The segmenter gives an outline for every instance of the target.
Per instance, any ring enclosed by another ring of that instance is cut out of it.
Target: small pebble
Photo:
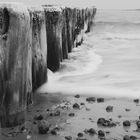
[[[132,111],[129,109],[125,109],[126,112]]]
[[[101,130],[98,131],[98,136],[101,137],[105,137],[105,133]]]
[[[72,137],[70,136],[65,136],[65,139],[68,140],[72,140]]]
[[[123,126],[127,127],[130,126],[131,126],[130,120],[129,122],[128,120],[123,122]]]
[[[43,120],[43,115],[40,114],[40,115],[34,117],[34,120]]]
[[[97,98],[97,102],[99,103],[104,102],[104,98]]]
[[[133,100],[135,103],[139,103],[139,99],[135,99]]]
[[[113,106],[107,106],[106,109],[107,112],[113,112]]]
[[[88,135],[95,135],[96,133],[95,129],[91,128],[88,130],[86,131],[90,134]]]
[[[130,139],[133,140],[137,140],[137,137],[135,136],[130,136]]]
[[[85,103],[80,103],[80,105],[85,105]]]
[[[138,122],[136,123],[138,128],[140,128],[140,121],[136,121]]]
[[[84,136],[83,133],[78,133],[77,136],[79,137],[83,137]]]
[[[50,125],[46,120],[41,120],[38,124],[38,128],[39,134],[45,134],[49,131]]]
[[[78,95],[75,95],[75,98],[80,98],[80,95],[76,94]]]
[[[74,113],[70,113],[69,115],[70,117],[74,117],[76,115]]]
[[[93,97],[86,98],[86,101],[89,102],[95,102],[96,100],[96,98],[94,97]]]
[[[131,140],[129,136],[127,135],[126,134],[123,138],[123,140]]]
[[[73,106],[74,109],[80,109],[80,108],[79,104],[75,103]]]
[[[53,135],[57,135],[57,133],[55,129],[54,129],[52,130],[51,131],[52,136]]]

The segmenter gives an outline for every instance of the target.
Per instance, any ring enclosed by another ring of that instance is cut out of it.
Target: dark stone
[[[70,136],[65,136],[65,139],[68,140],[72,140],[72,137]]]
[[[51,111],[50,116],[60,116],[61,112],[58,110],[56,112],[52,112]]]
[[[78,137],[78,138],[75,139],[77,140],[88,140],[86,138],[82,138]]]
[[[34,120],[43,120],[43,116],[40,114],[41,115],[36,115],[34,118]]]
[[[100,137],[100,140],[106,140],[106,138],[104,137]]]
[[[136,140],[139,139],[135,136],[130,136],[130,140]]]
[[[137,127],[140,128],[140,121],[137,121]]]
[[[20,129],[21,133],[22,132],[27,129],[25,127],[25,126],[22,126]]]
[[[47,134],[50,128],[50,124],[45,120],[41,120],[38,124],[38,128],[39,134]]]
[[[135,103],[139,103],[139,99],[135,99],[133,100]]]
[[[106,109],[107,112],[113,112],[113,106],[107,106]]]
[[[97,122],[97,124],[103,125],[106,121],[105,118],[99,118]]]
[[[75,98],[80,98],[80,95],[76,94],[78,95],[75,95]]]
[[[74,117],[76,115],[74,113],[70,113],[69,115],[70,117]]]
[[[52,136],[53,135],[57,135],[57,131],[54,129],[52,130],[51,131]]]
[[[99,103],[104,102],[104,98],[97,98],[97,102]]]
[[[80,105],[85,105],[85,103],[80,103]]]
[[[86,98],[86,101],[89,102],[95,102],[96,100],[96,98],[94,97],[93,97]]]
[[[38,123],[35,121],[33,121],[33,124],[36,125]]]
[[[129,136],[127,135],[126,134],[123,138],[123,140],[131,140]]]
[[[80,108],[79,104],[75,103],[73,106],[74,109],[80,109]]]
[[[119,114],[118,118],[122,118],[121,114],[120,116]]]
[[[97,122],[97,124],[105,127],[115,127],[116,126],[116,122],[115,124],[112,120],[113,119],[107,120],[103,118],[99,118]]]
[[[98,136],[101,137],[105,137],[105,135],[104,131],[100,130],[98,132]]]
[[[125,109],[126,112],[132,111],[129,109]]]
[[[123,122],[123,126],[127,127],[130,126],[131,126],[130,120],[129,122],[128,120]]]
[[[84,136],[83,133],[78,133],[77,136],[79,137],[83,137]]]
[[[96,133],[95,129],[91,128],[88,130],[86,131],[90,134],[88,135],[95,135]]]
[[[60,114],[61,114],[59,110],[57,110],[54,114],[54,116],[60,116]]]

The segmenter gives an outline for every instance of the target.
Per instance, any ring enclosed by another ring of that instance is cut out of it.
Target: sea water
[[[140,97],[140,10],[98,10],[94,20],[94,24],[90,33],[84,35],[84,41],[82,45],[77,48],[72,49],[74,50],[69,55],[69,59],[65,60],[61,63],[61,67],[59,71],[53,74],[49,69],[48,71],[48,82],[43,85],[38,91],[41,93],[57,93],[59,92],[63,94],[78,94],[98,96],[119,97]]]

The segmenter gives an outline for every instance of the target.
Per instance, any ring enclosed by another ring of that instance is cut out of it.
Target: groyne
[[[60,6],[46,5],[41,6],[37,7],[28,7],[21,4],[4,3],[0,3],[0,120],[2,128],[16,126],[24,123],[25,119],[25,111],[28,105],[33,103],[33,91],[35,90],[45,82],[47,81],[47,67],[54,72],[60,68],[60,64],[63,59],[68,59],[68,53],[70,53],[74,47],[78,47],[82,43],[83,39],[83,35],[85,32],[89,32],[93,24],[93,20],[96,12],[96,7],[82,8],[77,8]]]

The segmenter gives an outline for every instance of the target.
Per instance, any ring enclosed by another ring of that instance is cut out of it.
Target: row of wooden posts
[[[90,31],[96,11],[96,7],[84,8],[74,8],[70,7],[58,6],[47,5],[36,7],[27,7],[22,4],[0,3],[0,117],[1,127],[10,127],[19,125],[24,123],[25,119],[24,114],[27,106],[33,102],[32,96],[34,90],[35,90],[45,82],[47,81],[47,67],[54,72],[58,70],[60,66],[61,61],[68,58],[68,53],[70,53],[74,47],[78,47],[82,42],[83,38],[83,34]]]

